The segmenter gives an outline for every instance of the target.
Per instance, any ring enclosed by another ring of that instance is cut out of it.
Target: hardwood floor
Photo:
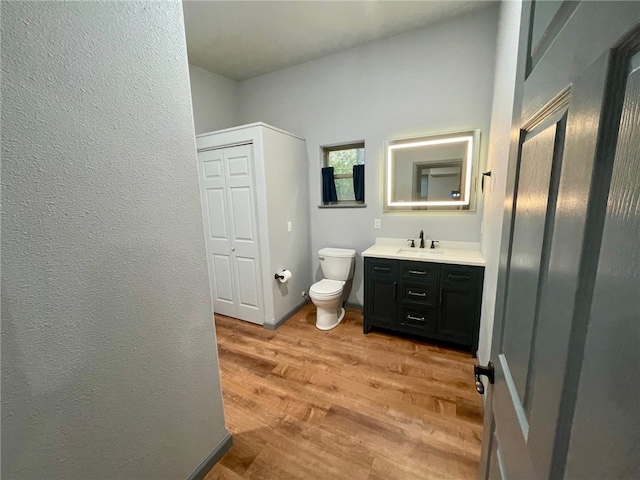
[[[315,329],[315,307],[308,305],[276,331],[219,315],[215,315],[226,423],[234,441],[233,447],[209,473],[205,480],[224,479],[373,479],[477,478],[482,430],[482,402],[474,387],[473,360],[468,354],[375,332],[362,334],[362,311],[349,309],[342,323],[334,330],[323,332]]]

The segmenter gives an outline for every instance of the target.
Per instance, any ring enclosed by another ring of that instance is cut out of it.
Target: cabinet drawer
[[[479,272],[475,268],[466,266],[447,265],[443,265],[441,272],[441,282],[443,285],[447,284],[455,286],[464,287],[465,284],[475,288],[477,284]]]
[[[368,274],[379,278],[396,280],[397,276],[397,261],[393,260],[370,258],[365,258],[365,270]]]
[[[424,262],[400,261],[400,274],[401,278],[419,282],[433,284],[437,283],[438,277],[438,265],[430,263]]]
[[[414,282],[402,282],[401,289],[401,298],[402,302],[416,303],[426,307],[435,307],[437,300],[437,289],[435,285],[431,285]]]
[[[437,310],[433,308],[418,308],[404,306],[400,308],[399,330],[407,333],[422,334],[431,333],[435,332],[437,323]]]

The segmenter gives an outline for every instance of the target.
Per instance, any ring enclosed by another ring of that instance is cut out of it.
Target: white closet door
[[[255,192],[252,168],[252,145],[241,145],[224,149],[224,160],[227,167],[226,174],[227,191],[229,196],[229,208],[228,212],[231,228],[231,239],[233,247],[232,263],[235,274],[235,291],[237,295],[237,317],[254,323],[263,324],[264,320],[262,301],[261,277],[259,263],[259,244],[257,226]]]
[[[252,169],[252,145],[242,145],[235,147],[199,152],[201,191],[205,224],[207,254],[214,311],[221,314],[260,324],[264,322],[258,251],[259,250]]]

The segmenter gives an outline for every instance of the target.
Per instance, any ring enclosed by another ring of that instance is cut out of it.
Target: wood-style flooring
[[[473,360],[469,354],[375,332],[362,334],[362,311],[349,308],[342,323],[333,330],[325,332],[315,329],[315,307],[309,304],[275,331],[219,315],[215,316],[226,424],[233,437],[234,445],[204,479],[321,479],[378,480],[438,478],[477,478],[482,430],[482,402],[474,387]]]

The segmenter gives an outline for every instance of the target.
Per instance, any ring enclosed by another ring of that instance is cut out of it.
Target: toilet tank
[[[351,249],[329,248],[324,248],[318,251],[321,267],[323,272],[324,278],[328,279],[345,281],[353,277],[353,268],[355,255],[356,251]]]

